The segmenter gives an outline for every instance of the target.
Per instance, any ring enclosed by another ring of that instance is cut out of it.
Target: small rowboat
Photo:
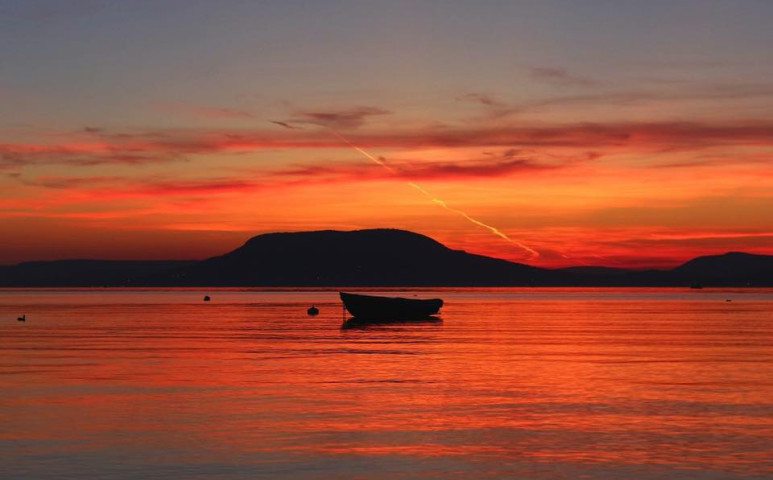
[[[340,297],[345,307],[354,318],[364,320],[393,321],[423,319],[438,313],[443,304],[443,299],[420,299],[396,297],[386,297],[340,292]]]

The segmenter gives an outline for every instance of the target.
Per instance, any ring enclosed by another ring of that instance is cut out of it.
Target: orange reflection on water
[[[567,475],[603,476],[591,467],[631,478],[650,478],[663,471],[699,471],[711,475],[761,475],[773,472],[770,463],[773,381],[768,374],[773,357],[773,294],[769,291],[738,293],[732,305],[723,301],[727,292],[697,296],[669,290],[444,290],[443,323],[389,325],[341,331],[341,311],[334,292],[217,292],[209,304],[201,303],[199,291],[93,293],[0,298],[0,314],[25,310],[29,320],[25,325],[3,323],[0,353],[0,413],[4,427],[0,439],[15,456],[35,455],[58,467],[98,452],[105,462],[140,454],[146,463],[222,464],[251,475],[271,471],[271,465],[334,465],[337,472],[346,472],[354,458],[465,462],[466,473],[482,478],[550,466]],[[307,317],[304,310],[312,302],[320,306],[320,317]],[[310,469],[295,475],[315,479]]]

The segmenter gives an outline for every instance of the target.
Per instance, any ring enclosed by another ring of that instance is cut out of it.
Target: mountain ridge
[[[113,286],[285,286],[289,287],[336,286],[670,286],[773,286],[773,256],[736,252],[696,257],[672,269],[660,270],[636,270],[606,267],[571,267],[548,269],[448,248],[430,237],[406,230],[381,228],[349,231],[325,230],[298,232],[272,232],[252,237],[239,247],[224,254],[197,261],[68,260],[25,262],[11,266],[0,266],[0,287]]]

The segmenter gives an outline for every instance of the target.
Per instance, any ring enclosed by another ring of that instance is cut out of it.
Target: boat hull
[[[420,319],[429,317],[438,313],[443,304],[443,299],[416,299],[396,297],[384,297],[340,292],[340,297],[345,307],[354,318],[366,320],[393,321]]]

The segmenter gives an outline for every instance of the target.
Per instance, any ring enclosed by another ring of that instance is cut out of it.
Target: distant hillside
[[[740,252],[729,252],[721,255],[697,257],[674,269],[670,272],[673,279],[682,283],[701,284],[705,286],[748,285],[768,286],[773,285],[773,256],[767,255],[758,255]]]
[[[193,264],[193,261],[122,261],[100,260],[59,260],[57,261],[40,261],[26,262],[11,266],[0,266],[0,287],[25,287],[29,286],[46,287],[92,286],[131,286],[141,284],[141,278]]]
[[[387,229],[348,231],[323,231],[267,234],[254,237],[232,252],[156,277],[152,282],[159,284],[192,285],[325,286],[350,285],[383,286],[394,285],[526,285],[542,281],[551,274],[548,270],[450,249],[428,237],[408,231]]]
[[[232,252],[201,261],[125,261],[67,260],[48,262],[28,262],[13,266],[0,267],[0,287],[63,286],[415,286],[685,286],[696,284],[707,286],[773,286],[773,256],[733,252],[722,255],[699,257],[671,270],[651,270],[643,271],[601,267],[574,267],[550,270],[450,249],[430,238],[413,232],[391,229],[373,229],[354,231],[323,231],[265,234],[254,237]]]
[[[693,259],[671,270],[630,270],[617,268],[595,267],[572,267],[554,270],[555,273],[561,274],[560,282],[570,285],[609,286],[706,286],[773,286],[773,256],[734,252],[730,252],[720,255],[704,256]]]

